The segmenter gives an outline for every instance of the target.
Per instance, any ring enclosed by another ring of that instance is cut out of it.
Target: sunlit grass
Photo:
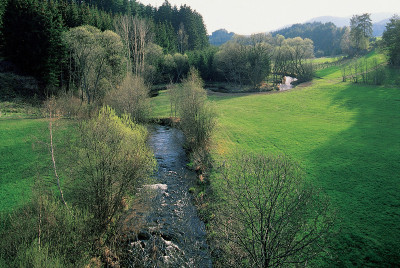
[[[242,150],[286,154],[301,165],[307,175],[307,179],[311,181],[330,197],[333,207],[337,212],[339,219],[336,227],[341,230],[332,241],[333,252],[336,258],[328,262],[341,266],[360,266],[380,264],[386,265],[399,263],[400,259],[400,218],[398,213],[400,205],[400,178],[398,174],[400,167],[400,87],[373,86],[341,82],[341,73],[339,65],[318,72],[312,85],[304,88],[275,94],[256,94],[245,96],[226,95],[209,97],[215,103],[219,114],[217,130],[214,137],[216,146],[213,152],[215,159],[219,159],[236,150]],[[155,106],[155,116],[168,116],[167,108]],[[376,58],[379,64],[384,62],[384,56],[374,52],[367,56],[369,60]],[[157,103],[167,103],[167,96],[165,92],[156,98]]]

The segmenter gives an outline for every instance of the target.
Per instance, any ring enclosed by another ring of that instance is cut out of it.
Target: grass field
[[[321,79],[315,79],[311,85],[276,94],[256,94],[244,96],[227,95],[209,96],[215,102],[219,115],[219,126],[215,136],[216,148],[213,155],[218,158],[238,149],[271,153],[283,153],[297,161],[305,171],[308,179],[323,190],[329,197],[340,218],[337,223],[337,228],[341,230],[331,243],[337,258],[329,261],[329,265],[348,266],[387,266],[400,263],[400,185],[399,173],[400,167],[400,87],[382,87],[344,83],[340,82],[340,67],[333,67],[320,71],[317,75]],[[154,108],[156,116],[168,116],[167,108],[158,106]],[[165,92],[154,100],[157,105],[168,103]],[[373,53],[367,57],[382,57]]]
[[[0,195],[1,199],[0,206],[0,211],[5,212],[9,212],[10,210],[23,204],[28,201],[31,194],[31,188],[33,184],[34,178],[38,171],[37,162],[37,153],[33,150],[32,145],[36,137],[42,137],[46,129],[47,123],[44,119],[8,119],[4,120],[0,120],[0,172],[1,176],[0,185]]]
[[[0,213],[7,213],[21,206],[29,201],[32,193],[32,187],[36,178],[39,176],[45,179],[53,176],[52,169],[51,157],[48,150],[49,136],[48,123],[47,119],[37,117],[38,109],[30,106],[6,102],[1,102],[0,105],[0,207]],[[64,150],[67,146],[68,139],[63,139],[69,135],[68,126],[68,121],[53,125],[55,129],[54,139],[57,145],[56,155],[64,155]],[[58,160],[62,161],[62,156]]]
[[[400,263],[400,153],[400,74],[398,69],[387,69],[389,87],[346,83],[342,83],[340,67],[334,66],[317,72],[317,78],[308,86],[301,86],[289,91],[273,94],[210,94],[209,99],[214,101],[219,114],[217,130],[214,137],[216,146],[213,152],[215,159],[219,159],[238,149],[243,150],[285,154],[298,162],[307,174],[307,178],[324,191],[329,197],[340,218],[337,223],[339,233],[331,243],[337,258],[329,261],[329,265],[346,266],[388,266]],[[42,176],[51,176],[51,161],[44,144],[36,140],[44,142],[48,139],[48,121],[38,118],[30,119],[31,110],[23,106],[0,102],[0,212],[8,212],[28,201],[33,183],[38,174]],[[152,99],[154,117],[167,117],[171,114],[167,92],[163,91],[158,97]],[[62,155],[68,128],[63,126],[56,133],[58,148],[57,153]],[[380,64],[384,61],[384,57],[376,52],[366,56],[370,59],[376,58]]]

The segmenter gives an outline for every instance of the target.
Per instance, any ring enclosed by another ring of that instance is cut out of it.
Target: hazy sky
[[[277,29],[291,24],[304,22],[312,18],[322,16],[336,16],[343,17],[350,16],[354,14],[387,12],[400,14],[400,0],[280,0],[192,0],[169,0],[170,4],[179,6],[186,3],[202,15],[209,34],[218,29],[223,28],[238,34],[249,34],[259,32],[265,32]],[[160,6],[165,0],[137,0],[140,2],[154,6]]]

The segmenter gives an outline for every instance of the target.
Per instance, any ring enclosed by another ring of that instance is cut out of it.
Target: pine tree
[[[35,76],[47,89],[58,85],[65,50],[63,46],[62,37],[62,21],[60,15],[55,7],[55,3],[43,0],[39,1],[29,0],[11,0],[5,12],[4,21],[5,56],[10,60],[16,64],[21,71],[27,74]],[[43,95],[46,92],[30,92]]]

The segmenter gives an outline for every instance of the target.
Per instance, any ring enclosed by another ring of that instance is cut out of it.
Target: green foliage
[[[207,168],[208,154],[210,148],[211,136],[215,128],[216,120],[216,115],[213,107],[210,103],[206,102],[206,92],[202,87],[203,83],[198,73],[195,69],[191,69],[187,78],[183,80],[182,84],[177,86],[171,90],[170,94],[171,108],[175,107],[177,113],[180,119],[179,125],[185,136],[186,146],[188,150],[190,150],[193,161],[195,161],[196,166],[201,166],[204,170]]]
[[[119,87],[108,92],[105,98],[105,103],[112,107],[120,116],[124,114],[129,114],[134,122],[147,122],[150,114],[150,108],[149,88],[145,84],[142,78],[138,77],[134,77],[132,74],[128,74],[125,78],[120,87]]]
[[[159,22],[161,23],[157,23],[154,27],[155,33],[155,43],[162,47],[165,53],[173,53],[177,52],[178,45],[177,42],[177,37],[175,33],[175,30],[172,25],[171,22]]]
[[[3,18],[7,3],[8,3],[8,0],[3,0],[1,1],[0,2],[0,53],[3,49],[3,41],[4,43],[3,36]]]
[[[341,54],[341,48],[340,44],[342,39],[345,32],[345,28],[336,27],[333,23],[329,22],[330,23],[312,22],[314,23],[295,24],[289,27],[273,32],[273,36],[282,35],[286,38],[291,38],[300,37],[304,39],[307,38],[312,40],[314,44],[314,48],[316,56],[328,56]]]
[[[106,92],[110,90],[111,86],[117,84],[120,79],[127,72],[124,68],[126,60],[123,55],[123,45],[120,36],[113,32],[108,30],[103,32],[96,28],[91,26],[80,26],[69,30],[64,36],[64,40],[70,52],[71,57],[70,61],[73,61],[75,68],[70,74],[74,80],[76,87],[82,91],[82,97],[85,93],[88,104],[97,101],[102,100]]]
[[[172,7],[166,0],[159,8],[147,11],[145,16],[152,18],[156,24],[156,43],[164,48],[167,52],[172,53],[178,51],[183,54],[186,50],[179,50],[180,45],[178,40],[179,31],[183,24],[185,33],[187,36],[187,49],[192,50],[200,50],[209,46],[206,28],[202,16],[197,12],[186,5],[182,5],[179,9],[176,6]]]
[[[207,49],[201,50],[190,51],[186,53],[188,57],[189,65],[197,69],[203,80],[208,81],[212,81],[223,80],[219,76],[215,64],[215,56],[219,49],[215,47],[208,47]]]
[[[390,20],[390,22],[386,25],[386,29],[384,33],[383,34],[382,39],[384,48],[387,50],[389,57],[389,63],[393,65],[399,66],[400,64],[400,17],[396,16],[393,16]]]
[[[313,48],[313,42],[309,39],[303,39],[299,37],[286,39],[282,36],[278,35],[274,37],[264,34],[258,34],[248,37],[236,36],[233,41],[224,44],[216,54],[213,63],[221,76],[225,77],[226,81],[241,85],[250,85],[254,88],[259,88],[267,79],[271,72],[274,76],[273,83],[280,83],[283,76],[288,75],[294,76],[303,82],[311,80],[313,76],[313,72],[312,65],[305,61],[314,57]]]
[[[77,147],[76,171],[74,177],[74,195],[81,207],[86,208],[94,214],[92,225],[95,232],[103,232],[122,208],[122,200],[125,195],[133,193],[150,174],[153,170],[155,163],[152,152],[148,147],[146,143],[147,131],[144,126],[137,125],[130,120],[129,116],[125,115],[120,119],[111,108],[104,106],[100,111],[97,117],[81,124],[80,131],[80,136]]]
[[[372,24],[369,12],[364,14],[360,15],[353,15],[353,16],[350,21],[350,32],[351,44],[354,49],[355,49],[357,54],[364,50],[367,50],[369,47],[369,38],[372,37]]]

